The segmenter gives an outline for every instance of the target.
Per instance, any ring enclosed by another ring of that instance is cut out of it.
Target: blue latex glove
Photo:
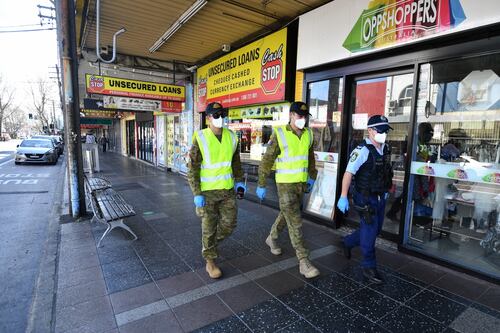
[[[246,185],[242,182],[237,182],[235,185],[235,189],[236,191],[239,187],[243,188],[245,194],[246,193],[247,189]]]
[[[197,208],[200,208],[205,206],[205,197],[202,195],[198,195],[194,197],[194,203]]]
[[[338,208],[342,213],[346,213],[349,209],[349,203],[347,197],[343,196],[341,196],[338,201],[337,206]]]
[[[265,196],[267,191],[266,188],[262,187],[257,187],[256,192],[257,197],[261,200],[264,200]]]
[[[307,181],[307,186],[306,193],[309,193],[312,189],[314,185],[315,182],[316,181],[311,178],[310,177]]]
[[[388,192],[387,191],[384,195],[384,200],[388,201],[386,200],[389,198],[390,194],[389,192]]]

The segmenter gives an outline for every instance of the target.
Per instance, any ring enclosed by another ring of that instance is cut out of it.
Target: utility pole
[[[82,153],[80,135],[79,101],[78,88],[78,67],[77,48],[75,24],[75,8],[73,0],[55,0],[56,11],[57,31],[60,59],[62,70],[62,80],[64,96],[65,134],[65,139],[67,146],[67,163],[69,178],[70,199],[71,203],[70,207],[72,218],[78,218],[86,214],[85,196],[83,182]]]

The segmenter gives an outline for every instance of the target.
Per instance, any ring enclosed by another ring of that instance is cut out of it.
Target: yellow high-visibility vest
[[[300,138],[292,131],[287,130],[286,126],[280,126],[274,128],[280,149],[280,153],[277,158],[275,163],[276,169],[275,177],[276,183],[291,183],[306,182],[308,178],[308,169],[309,163],[308,159],[309,155],[309,150],[313,142],[313,136],[312,132],[309,128],[305,128]]]
[[[201,190],[204,191],[224,189],[230,189],[234,187],[234,181],[232,171],[232,159],[237,147],[237,138],[235,133],[228,129],[222,128],[222,140],[220,142],[210,128],[194,132],[194,139],[198,143],[203,159],[201,166],[200,179]]]

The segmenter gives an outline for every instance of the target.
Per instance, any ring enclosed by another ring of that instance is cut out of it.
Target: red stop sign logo
[[[266,62],[262,67],[261,72],[261,84],[263,91],[267,94],[271,94],[276,92],[280,84],[282,78],[283,66],[281,58]]]

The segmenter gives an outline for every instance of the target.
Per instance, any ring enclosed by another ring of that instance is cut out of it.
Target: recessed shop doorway
[[[408,162],[407,151],[414,84],[414,73],[413,69],[367,76],[356,76],[351,81],[350,107],[349,114],[347,156],[367,137],[367,120],[374,115],[383,115],[387,117],[394,130],[389,132],[386,143],[391,147],[391,162],[394,170],[393,185],[386,206],[385,218],[382,230],[383,234],[388,238],[396,241],[400,231],[400,225],[403,218],[404,185],[406,165]],[[359,223],[359,215],[352,208],[346,217],[350,222]],[[353,207],[351,195],[349,195],[350,207]],[[350,159],[345,159],[347,164]]]

